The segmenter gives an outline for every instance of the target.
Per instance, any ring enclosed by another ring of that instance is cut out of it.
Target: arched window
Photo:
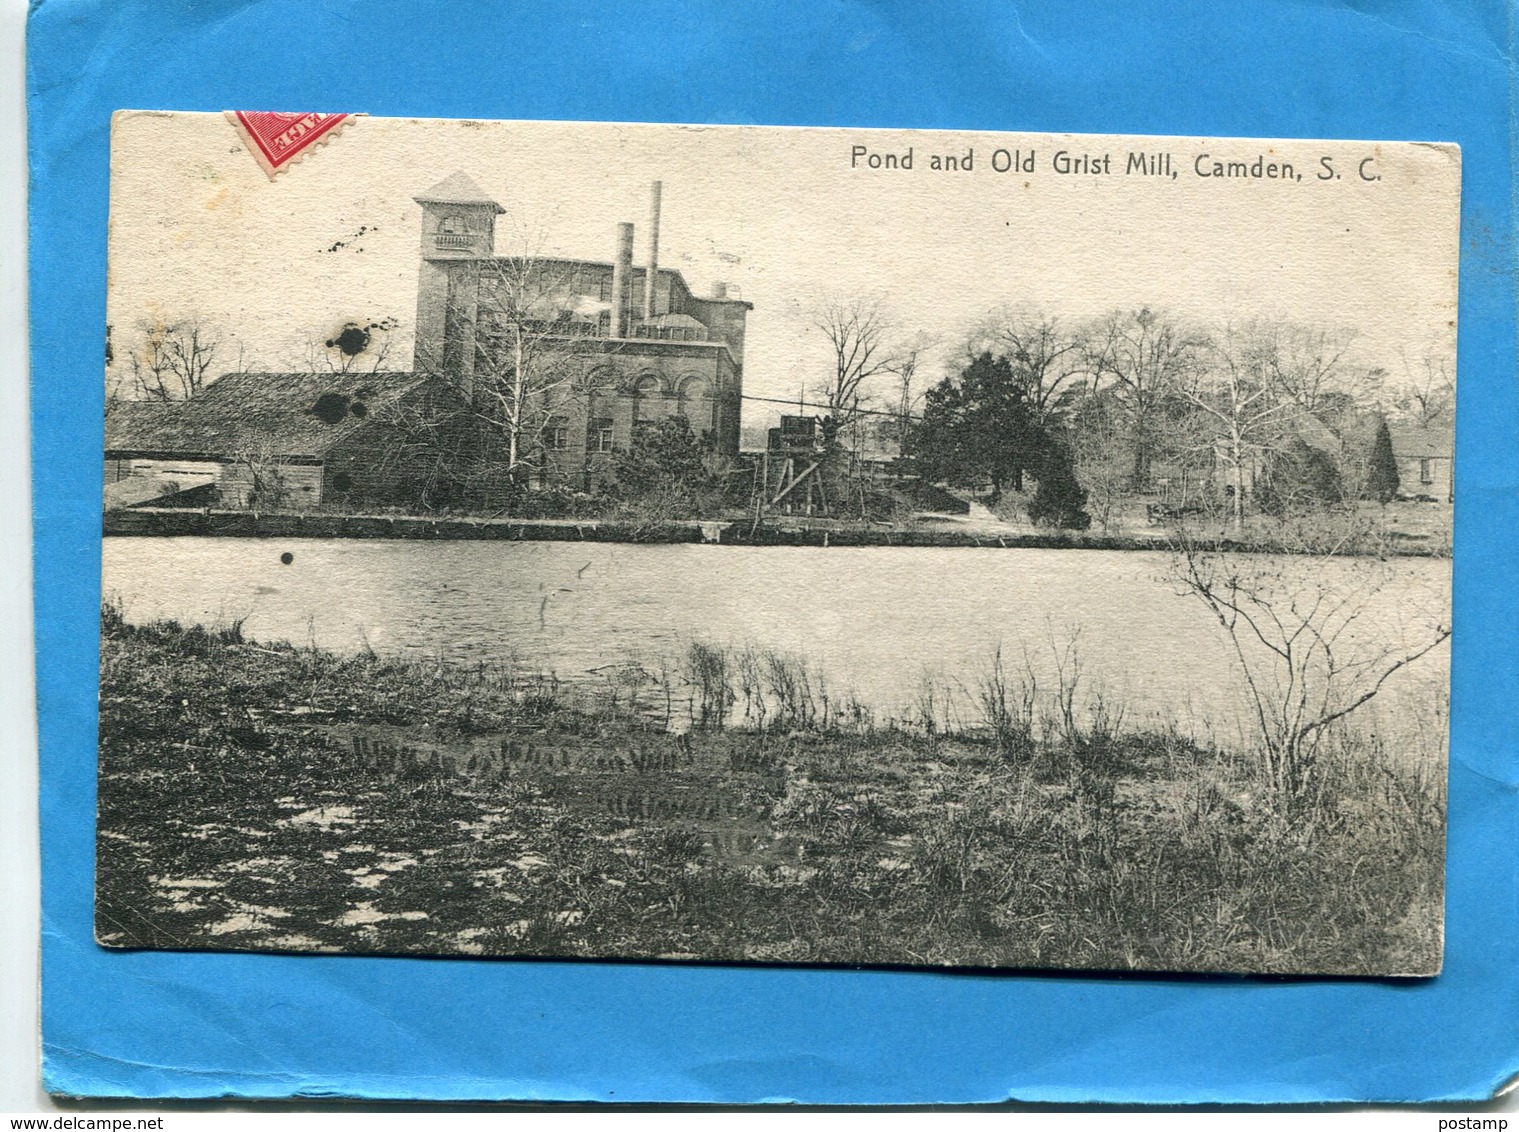
[[[662,411],[661,384],[659,378],[651,373],[637,379],[634,385],[634,418],[636,423],[645,423],[655,420],[664,415]]]
[[[581,381],[582,390],[587,396],[596,397],[614,394],[617,390],[620,383],[620,376],[613,367],[605,365],[594,365],[586,371]]]
[[[635,379],[631,391],[632,409],[632,430],[631,441],[635,446],[640,442],[640,438],[660,420],[667,415],[667,408],[663,395],[662,383],[656,375],[646,374]]]
[[[464,216],[457,214],[449,214],[440,218],[438,229],[435,238],[436,246],[441,249],[469,249],[472,241],[467,220]]]

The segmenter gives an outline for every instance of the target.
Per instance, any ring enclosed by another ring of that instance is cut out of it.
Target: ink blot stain
[[[363,419],[366,416],[368,411],[367,406],[363,401],[355,401],[349,406],[349,410],[353,416]]]
[[[326,342],[329,348],[337,348],[346,356],[353,357],[363,352],[368,348],[371,336],[369,330],[363,327],[350,324],[343,329],[336,337]]]
[[[330,425],[335,425],[341,421],[347,416],[349,409],[348,399],[341,394],[328,392],[320,396],[310,411],[317,418]]]
[[[287,551],[282,553],[280,556],[280,562],[284,565],[290,565],[293,561],[294,557],[292,553]]]

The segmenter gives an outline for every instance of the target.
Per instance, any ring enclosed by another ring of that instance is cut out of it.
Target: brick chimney
[[[643,317],[646,322],[650,321],[659,313],[656,302],[658,270],[659,234],[662,188],[662,181],[654,180],[651,185],[649,252],[644,292]]]
[[[611,338],[624,338],[628,336],[630,288],[634,235],[634,224],[622,221],[618,226],[618,231],[612,281]]]

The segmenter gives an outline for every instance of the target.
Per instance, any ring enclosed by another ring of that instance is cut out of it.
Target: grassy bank
[[[1268,801],[1248,761],[1169,729],[1125,729],[1119,709],[1008,681],[994,663],[976,683],[983,719],[951,730],[926,711],[918,726],[876,724],[861,705],[828,695],[801,660],[697,647],[656,681],[630,672],[578,689],[507,667],[401,661],[247,642],[238,630],[126,625],[108,608],[102,640],[97,934],[105,945],[398,953],[660,957],[889,964],[1338,973],[1427,971],[1439,962],[1444,783],[1383,759],[1378,749],[1343,732],[1324,794],[1290,820]],[[666,729],[671,713],[697,721],[685,736]]]

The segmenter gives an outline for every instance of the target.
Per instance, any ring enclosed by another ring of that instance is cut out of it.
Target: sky
[[[218,363],[247,369],[308,369],[318,344],[347,324],[395,320],[383,367],[404,370],[411,365],[421,210],[412,197],[461,169],[508,211],[497,222],[497,248],[610,261],[618,221],[635,223],[635,263],[646,262],[650,181],[663,182],[659,263],[680,270],[697,295],[723,280],[751,303],[744,371],[745,395],[788,399],[823,385],[831,372],[830,348],[812,316],[829,299],[878,299],[901,341],[926,333],[940,344],[921,372],[937,381],[975,323],[1000,306],[1032,303],[1073,322],[1144,305],[1208,324],[1263,315],[1356,332],[1355,360],[1399,376],[1429,354],[1454,357],[1460,156],[1454,147],[1409,143],[1172,139],[915,131],[463,121],[359,118],[271,181],[250,156],[229,119],[217,114],[123,112],[114,121],[108,314],[118,359],[143,320],[196,318],[227,340]],[[1129,153],[1171,156],[1157,175],[1124,172]],[[1256,161],[1292,165],[1290,178],[1249,175]],[[934,170],[933,157],[969,154],[971,170]],[[1245,176],[1201,176],[1216,163],[1243,162]],[[750,402],[744,423],[762,423],[780,407]],[[898,168],[870,168],[870,156],[896,156]]]

